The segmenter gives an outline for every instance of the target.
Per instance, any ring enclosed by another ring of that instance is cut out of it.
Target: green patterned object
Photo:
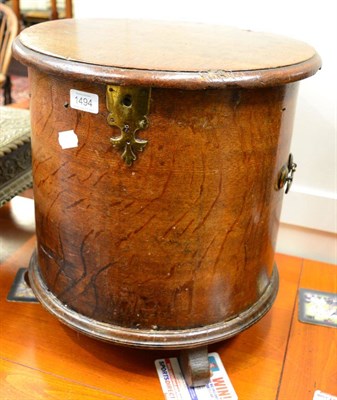
[[[25,110],[6,107],[0,107],[0,206],[2,206],[13,197],[32,185],[31,162],[31,157],[30,134],[31,130],[30,123],[30,114],[29,110]]]

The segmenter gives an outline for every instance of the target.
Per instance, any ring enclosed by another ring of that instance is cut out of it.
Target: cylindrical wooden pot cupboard
[[[274,256],[283,192],[289,188],[296,165],[289,153],[298,81],[314,74],[320,67],[320,59],[313,48],[301,42],[277,36],[218,26],[147,21],[94,20],[59,20],[36,25],[23,31],[16,40],[14,50],[16,58],[28,66],[31,86],[31,111],[34,193],[36,208],[37,247],[29,267],[30,282],[37,297],[48,310],[69,326],[92,337],[122,345],[147,348],[182,349],[189,363],[196,352],[184,349],[206,348],[208,344],[228,338],[249,327],[264,315],[272,305],[278,289],[278,276]]]

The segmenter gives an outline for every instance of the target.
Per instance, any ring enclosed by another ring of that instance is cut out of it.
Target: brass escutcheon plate
[[[148,140],[136,138],[136,131],[147,128],[148,124],[148,120],[147,115],[149,111],[150,98],[151,94],[151,89],[142,87],[128,87],[111,85],[107,85],[106,92],[106,105],[109,112],[107,119],[109,125],[120,128],[120,136],[110,138],[113,147],[122,152],[122,157],[127,165],[130,167],[137,158],[136,153],[143,151],[148,142]]]

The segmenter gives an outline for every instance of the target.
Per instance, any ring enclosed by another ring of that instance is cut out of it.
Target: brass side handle
[[[287,194],[289,191],[293,181],[293,177],[297,167],[297,165],[293,160],[293,156],[290,152],[287,164],[283,165],[278,175],[278,181],[277,179],[276,189],[279,190],[285,187],[285,193]]]

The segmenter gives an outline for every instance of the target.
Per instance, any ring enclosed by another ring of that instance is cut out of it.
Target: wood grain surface
[[[275,244],[283,192],[275,188],[281,167],[287,163],[297,89],[297,84],[253,90],[228,89],[224,90],[183,91],[152,88],[149,128],[139,132],[139,136],[148,139],[148,145],[131,167],[127,166],[110,143],[110,137],[120,135],[119,129],[108,126],[104,86],[59,79],[31,69],[33,174],[34,178],[38,243],[38,261],[43,279],[51,293],[75,312],[92,319],[92,334],[100,333],[95,321],[135,330],[147,330],[148,346],[155,346],[150,340],[157,340],[156,331],[176,331],[205,327],[204,338],[210,342],[214,340],[207,326],[229,320],[255,305],[271,283]],[[100,104],[97,116],[67,107],[71,88],[98,94]],[[63,150],[58,141],[58,133],[71,130],[75,131],[79,141],[77,148]],[[140,336],[128,341],[132,345],[143,345]],[[242,316],[241,325],[236,332],[252,322]],[[53,311],[61,316],[64,312],[58,307]],[[115,334],[106,340],[120,340]],[[167,340],[159,345],[170,346]],[[181,342],[186,334],[181,333]]]
[[[177,352],[134,350],[107,344],[85,337],[62,325],[38,304],[10,303],[5,300],[18,268],[27,265],[35,244],[35,237],[33,233],[25,237],[19,233],[24,229],[15,223],[13,214],[7,213],[7,225],[1,225],[2,236],[11,236],[15,244],[0,265],[1,296],[0,303],[0,352],[1,366],[0,397],[5,400],[16,398],[23,400],[56,400],[88,398],[97,399],[108,399],[157,400],[164,399],[154,365],[154,360],[166,356],[176,356]],[[210,346],[210,350],[219,353],[240,400],[312,399],[311,393],[315,388],[337,395],[334,379],[337,372],[335,360],[336,342],[335,329],[304,324],[297,321],[297,292],[299,287],[309,287],[320,290],[333,290],[332,283],[336,277],[335,266],[300,259],[278,254],[276,258],[280,273],[280,291],[272,309],[261,321],[235,338]]]
[[[14,55],[23,63],[57,75],[75,79],[91,80],[113,84],[142,85],[158,87],[197,88],[236,86],[249,87],[284,84],[302,79],[315,73],[320,66],[320,58],[312,47],[302,42],[281,36],[226,27],[192,23],[183,23],[156,21],[116,20],[80,20],[72,19],[47,22],[25,29],[16,41],[14,47]]]
[[[337,329],[335,328],[307,324],[299,322],[298,317],[298,303],[297,301],[290,333],[289,344],[280,389],[279,400],[287,400],[292,397],[298,399],[312,399],[314,392],[318,389],[331,394],[337,395]],[[299,284],[299,288],[310,289],[327,292],[337,293],[337,266],[308,260],[305,260],[303,266]]]
[[[68,20],[52,21],[36,25],[23,31],[20,36],[21,43],[28,48],[40,53],[69,61],[74,61],[97,65],[111,66],[123,68],[169,71],[187,71],[191,72],[213,70],[236,71],[242,71],[283,67],[303,62],[315,56],[315,50],[310,46],[302,42],[285,37],[229,27],[203,24],[199,23],[185,23],[153,21],[78,19]]]
[[[0,382],[1,400],[8,400],[19,399],[26,400],[30,399],[33,400],[60,399],[75,400],[120,400],[126,398],[112,392],[101,390],[96,387],[92,387],[47,373],[41,373],[41,371],[2,359],[0,359]]]

